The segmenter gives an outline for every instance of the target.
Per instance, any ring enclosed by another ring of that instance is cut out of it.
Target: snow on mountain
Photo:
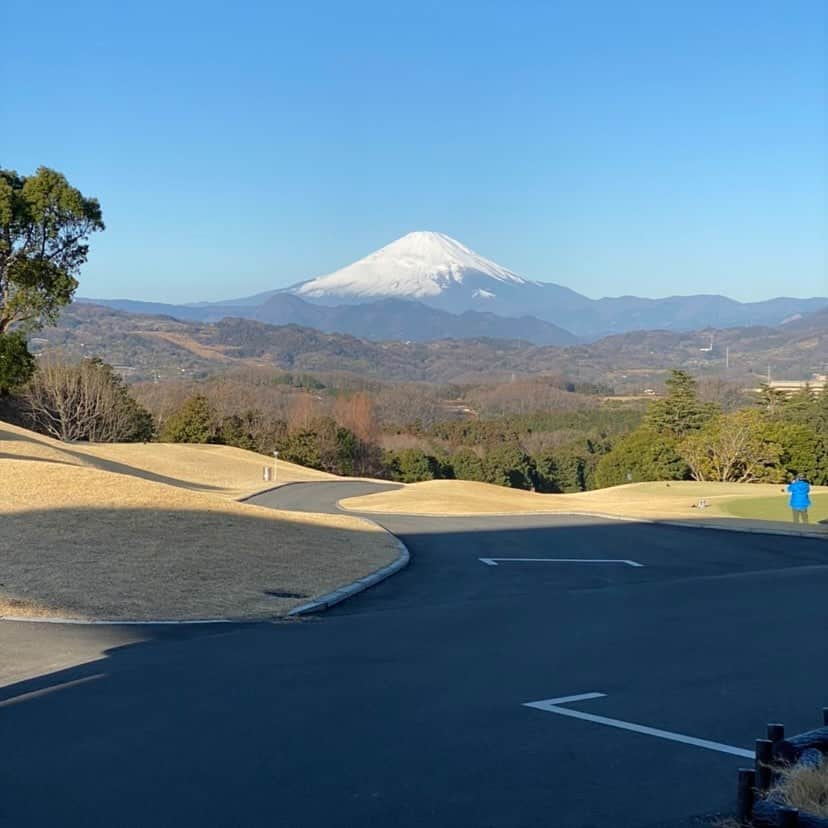
[[[372,297],[403,297],[414,299],[435,297],[468,281],[477,298],[493,298],[496,294],[498,285],[530,285],[535,284],[481,256],[443,233],[421,231],[410,233],[378,250],[368,256],[333,273],[313,279],[296,287],[294,293],[307,299],[319,299],[336,296],[354,299]]]

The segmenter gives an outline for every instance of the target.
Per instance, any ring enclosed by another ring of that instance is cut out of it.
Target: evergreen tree
[[[529,489],[535,486],[537,475],[534,462],[517,443],[497,445],[488,449],[483,464],[485,481],[493,484],[515,488]]]
[[[716,404],[699,402],[695,379],[686,372],[674,369],[666,383],[668,392],[666,397],[652,402],[645,417],[645,425],[655,433],[680,438],[692,431],[702,428],[718,411]]]
[[[618,442],[613,449],[599,460],[595,473],[595,482],[598,487],[607,487],[632,482],[688,479],[690,469],[679,453],[674,439],[646,428],[640,428]]]
[[[441,478],[441,465],[437,459],[418,448],[408,448],[397,451],[386,452],[385,459],[387,472],[391,478],[400,482],[411,483]]]
[[[778,416],[786,422],[807,425],[811,425],[815,418],[817,396],[810,387],[806,386],[785,399],[778,412]]]
[[[460,480],[479,481],[483,481],[485,477],[483,463],[481,459],[472,449],[464,447],[453,454],[450,461],[453,472],[455,478]]]
[[[773,416],[777,415],[784,405],[787,398],[785,393],[779,389],[771,387],[767,382],[761,384],[758,393],[758,404],[768,415]]]
[[[20,332],[0,333],[0,396],[4,395],[21,387],[31,378],[35,369],[35,360],[28,350],[25,338]]]
[[[797,474],[804,474],[807,480],[815,485],[828,485],[828,456],[826,442],[816,431],[808,426],[794,422],[777,421],[768,422],[762,430],[764,439],[778,445],[780,449],[777,480],[784,481]]]
[[[211,443],[218,442],[218,431],[215,412],[210,402],[206,396],[197,394],[187,400],[165,423],[161,435],[161,440],[165,442],[194,443]]]
[[[252,451],[257,451],[258,449],[255,438],[251,433],[244,418],[236,414],[223,417],[218,430],[218,442],[223,444],[240,448]]]
[[[41,166],[32,176],[21,176],[11,170],[0,168],[0,335],[18,327],[29,332],[56,321],[61,308],[70,303],[78,284],[76,277],[87,258],[88,247],[85,243],[90,234],[104,229],[100,206],[96,199],[85,197],[58,172]]]

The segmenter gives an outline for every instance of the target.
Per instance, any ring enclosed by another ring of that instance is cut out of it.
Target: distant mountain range
[[[312,304],[291,293],[281,292],[271,295],[260,305],[234,305],[176,306],[127,300],[81,300],[129,313],[163,315],[184,321],[217,322],[226,318],[242,318],[274,325],[298,325],[326,332],[348,334],[364,339],[379,341],[395,340],[421,342],[443,339],[468,339],[482,337],[525,340],[540,345],[567,345],[579,341],[577,337],[560,327],[532,316],[502,317],[489,312],[466,311],[460,314],[454,314],[414,301],[399,299],[385,299],[359,304],[329,306]]]
[[[630,332],[568,347],[529,345],[525,341],[482,338],[464,340],[444,339],[431,342],[376,342],[337,333],[327,333],[296,325],[278,326],[232,317],[215,323],[185,322],[162,316],[135,315],[89,304],[74,304],[63,312],[59,327],[46,329],[30,342],[34,351],[57,351],[71,357],[100,356],[132,379],[197,377],[232,368],[273,368],[306,373],[347,372],[362,381],[484,382],[509,379],[511,375],[557,374],[566,378],[614,386],[619,392],[635,392],[660,381],[670,368],[682,367],[697,375],[726,377],[741,382],[755,383],[772,366],[774,376],[804,380],[816,373],[824,373],[828,358],[828,308],[776,327],[755,327],[687,332],[651,331]]]
[[[658,329],[677,331],[757,325],[775,326],[786,320],[828,306],[828,297],[773,299],[745,304],[719,295],[695,295],[650,299],[626,296],[593,300],[558,284],[530,281],[483,257],[442,233],[415,231],[343,269],[287,288],[222,302],[176,305],[126,300],[82,300],[132,313],[161,314],[185,321],[214,322],[230,316],[274,324],[298,324],[329,332],[347,333],[371,340],[429,341],[444,338],[466,339],[484,336],[521,339],[540,345],[564,345],[629,331]]]

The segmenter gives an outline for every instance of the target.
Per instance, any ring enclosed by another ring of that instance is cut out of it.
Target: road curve
[[[784,721],[792,732],[816,725],[828,680],[823,640],[828,618],[828,555],[824,541],[611,522],[583,517],[454,518],[430,519],[371,515],[409,546],[413,562],[397,576],[313,619],[301,622],[183,630],[148,630],[143,641],[123,641],[118,630],[91,630],[107,657],[0,688],[4,750],[0,759],[0,826],[227,826],[275,824],[299,828],[417,826],[678,828],[731,805],[736,769],[747,760],[716,750],[524,705],[532,701],[604,693],[563,706],[605,720],[644,726],[738,749],[750,746],[768,719]],[[291,485],[254,499],[257,504],[325,512],[364,483]],[[586,562],[592,559],[636,561],[642,566]],[[566,558],[569,562],[510,560],[519,558]]]

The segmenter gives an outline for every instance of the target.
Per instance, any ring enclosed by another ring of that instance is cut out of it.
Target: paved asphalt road
[[[47,674],[0,687],[0,826],[285,826],[289,828],[530,828],[683,828],[732,804],[736,772],[749,759],[523,706],[526,702],[590,693],[607,695],[566,705],[568,709],[748,749],[770,719],[799,731],[819,724],[818,712],[828,701],[825,631],[828,626],[828,542],[560,517],[437,519],[386,517],[380,521],[408,544],[413,562],[404,572],[317,618],[289,623],[236,626],[114,628],[0,624],[1,676],[11,681],[8,658],[20,659],[19,675]],[[257,499],[259,505],[331,510],[336,499],[370,489],[362,484],[293,485]],[[479,558],[543,557],[632,559],[644,565],[565,563],[480,563]]]

